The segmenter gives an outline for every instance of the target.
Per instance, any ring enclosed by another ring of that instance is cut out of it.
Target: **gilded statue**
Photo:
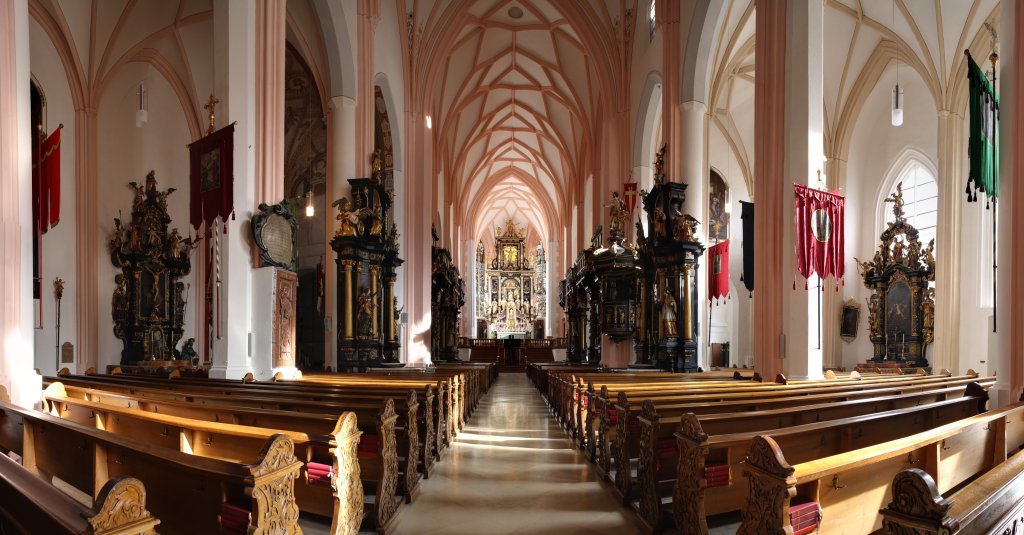
[[[611,225],[610,226],[610,236],[614,238],[623,236],[625,227],[629,219],[629,215],[624,203],[617,192],[612,192],[612,198],[609,204],[604,205],[610,208]]]
[[[877,338],[882,336],[882,331],[880,323],[880,312],[881,304],[880,299],[877,293],[872,293],[870,297],[867,300],[869,315],[869,325],[871,337]]]
[[[885,203],[893,203],[893,213],[897,223],[902,222],[905,214],[904,209],[904,204],[902,188],[902,181],[896,185],[896,191],[889,197],[885,199]]]
[[[700,222],[689,214],[686,214],[681,216],[677,216],[674,220],[673,237],[679,241],[693,242],[697,241],[696,229]]]
[[[181,236],[177,228],[174,228],[169,238],[169,256],[174,259],[178,259],[181,255]]]
[[[395,338],[398,338],[398,334],[400,330],[400,323],[401,315],[404,310],[404,306],[399,308],[397,304],[397,296],[393,296],[393,328],[392,333]]]
[[[115,329],[115,333],[120,339],[120,334],[116,333],[120,325],[127,319],[128,315],[129,300],[127,294],[127,279],[124,274],[119,273],[115,277],[115,289],[112,298],[112,313]]]
[[[370,158],[371,166],[372,178],[379,180],[380,178],[380,174],[382,170],[381,152],[377,150],[372,153]]]
[[[927,247],[923,250],[924,257],[924,261],[925,265],[930,269],[928,270],[934,271],[935,267],[935,263],[934,250],[935,241],[933,237],[930,241]]]
[[[657,238],[667,236],[666,225],[666,215],[660,207],[655,207],[654,217],[655,237]]]
[[[340,223],[336,231],[335,236],[356,236],[359,219],[356,211],[350,209],[350,202],[347,197],[343,197],[337,202],[338,212],[336,219]]]
[[[660,150],[656,153],[653,167],[654,179],[654,183],[657,185],[664,183],[664,177],[665,153],[668,145],[663,145]]]
[[[363,287],[357,299],[357,306],[356,317],[359,333],[363,335],[370,335],[372,322],[373,308],[372,297],[369,288]]]
[[[133,220],[129,226],[129,237],[130,247],[132,251],[137,251],[141,250],[141,238],[139,232],[138,223]]]
[[[120,218],[114,218],[115,228],[113,235],[109,243],[109,245],[111,252],[116,252],[121,250],[124,244],[123,238],[124,232]]]
[[[676,319],[676,304],[675,299],[670,289],[666,288],[663,292],[662,296],[660,300],[661,306],[661,318],[663,330],[665,336],[676,336],[677,332]]]
[[[934,338],[934,288],[928,287],[922,301],[923,331],[923,341],[925,345],[932,343]]]
[[[141,185],[134,181],[129,182],[129,186],[133,189],[134,192],[133,209],[137,209],[141,207],[145,200],[145,188]]]

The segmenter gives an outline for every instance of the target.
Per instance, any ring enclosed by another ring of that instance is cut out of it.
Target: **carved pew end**
[[[66,367],[60,369],[57,373],[58,377],[66,377],[70,375],[70,370]]]
[[[944,522],[946,513],[952,505],[951,501],[944,499],[938,490],[933,478],[921,469],[913,468],[899,472],[893,480],[892,489],[893,501],[879,511],[883,516],[883,527],[891,533],[903,533],[906,525],[914,526],[923,532],[944,532],[943,528],[957,528]]]
[[[146,508],[146,492],[143,484],[140,480],[129,477],[114,477],[103,486],[93,507],[94,515],[87,519],[95,535],[118,534],[124,535],[154,533],[153,528],[161,523]]]
[[[775,383],[784,385],[788,385],[788,381],[785,375],[781,373],[778,373],[775,379]]]
[[[757,382],[764,382],[762,377],[759,372],[755,371],[752,378],[752,381]]]
[[[835,380],[837,376],[833,370],[827,370],[824,375],[825,379],[828,380]]]
[[[96,368],[94,367],[91,367],[87,368],[84,374],[88,376],[92,375],[96,375]]]
[[[862,380],[862,377],[860,373],[856,370],[855,370],[850,373],[850,378],[854,380]]]
[[[245,384],[251,383],[255,382],[253,374],[251,372],[247,372],[243,377],[242,379],[242,383]],[[275,376],[275,380],[277,380],[276,375]]]

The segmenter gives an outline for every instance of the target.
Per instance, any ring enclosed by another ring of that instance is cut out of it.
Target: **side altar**
[[[857,261],[864,283],[872,292],[868,302],[870,340],[873,345],[873,363],[885,362],[905,367],[929,367],[925,351],[934,338],[934,289],[931,285],[935,278],[934,239],[924,248],[920,243],[918,230],[905,219],[902,185],[897,185],[897,191],[884,202],[893,204],[894,222],[890,222],[880,237],[881,242],[871,261]]]
[[[168,231],[171,220],[167,210],[167,198],[176,190],[172,188],[163,191],[158,189],[155,173],[151,171],[147,176],[144,184],[129,182],[134,196],[129,219],[125,221],[119,217],[114,219],[114,232],[108,243],[111,262],[122,271],[115,276],[115,286],[112,298],[112,315],[114,335],[123,342],[120,361],[122,365],[157,361],[170,363],[184,356],[189,359],[195,354],[190,340],[179,351],[176,347],[183,337],[187,290],[181,278],[189,274],[191,267],[189,254],[194,245],[191,238],[183,238],[176,227]]]

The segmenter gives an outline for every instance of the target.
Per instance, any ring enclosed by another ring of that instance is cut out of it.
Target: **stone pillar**
[[[1004,406],[1016,401],[1024,388],[1024,281],[1018,272],[1024,263],[1024,211],[1010,209],[1022,194],[1015,183],[1024,176],[1024,160],[1013,150],[1024,137],[1024,116],[1019,108],[1024,96],[1024,7],[1012,1],[1002,5],[999,89],[1001,93],[1000,152],[1002,176],[1000,182],[998,220],[999,241],[997,255],[998,260],[997,283],[998,302],[996,342],[989,370],[998,372],[996,385],[991,389],[992,401],[989,407]]]
[[[560,259],[562,258],[562,244],[557,241],[552,241],[547,244],[546,259],[547,263],[546,284],[547,296],[545,315],[546,321],[546,333],[553,338],[564,336],[563,322],[561,320],[563,313],[558,303],[558,285],[563,275]]]
[[[347,179],[355,177],[355,115],[356,101],[346,96],[334,96],[328,102],[330,151],[329,152],[330,172],[327,188],[328,210],[324,260],[325,280],[325,316],[328,320],[325,326],[325,365],[337,370],[337,340],[343,318],[336,317],[339,285],[344,283],[338,281],[335,260],[335,253],[330,246],[330,241],[337,227],[336,209],[330,206],[335,200],[349,195],[351,189]]]
[[[682,210],[702,223],[697,230],[698,239],[707,246],[707,215],[709,170],[707,156],[707,138],[708,118],[706,104],[696,101],[688,101],[681,105],[681,138],[680,164],[682,168],[681,181],[687,183],[686,198]],[[709,369],[708,340],[710,333],[710,311],[707,298],[707,266],[702,266],[698,272],[701,280],[697,281],[695,298],[698,304],[698,330],[695,334],[697,342],[697,361],[699,366]]]
[[[840,282],[829,279],[826,283],[822,301],[822,366],[827,367],[838,367],[843,365],[842,352],[842,343],[839,333],[841,312],[845,294]],[[833,157],[829,157],[823,170],[825,176],[826,188],[830,191],[845,186],[843,179],[845,172],[846,162]],[[847,283],[860,284],[859,273],[855,270],[846,272]],[[867,318],[867,310],[862,307],[861,312],[863,318]]]
[[[682,133],[680,110],[682,78],[680,72],[682,45],[680,38],[680,15],[682,2],[674,1],[656,2],[656,17],[657,29],[662,41],[662,130],[663,142],[668,148],[665,160],[665,172],[669,181],[684,181]]]
[[[405,269],[405,280],[412,282],[404,285],[404,302],[409,318],[408,328],[404,330],[404,339],[402,343],[407,355],[407,363],[430,362],[431,292],[431,237],[430,231],[432,218],[431,212],[436,205],[420,199],[431,199],[434,181],[431,131],[425,127],[424,114],[407,101],[406,122],[406,133],[410,142],[407,146],[405,168],[409,174],[407,180],[406,195],[409,200],[403,225]]]
[[[75,148],[76,152],[75,173],[78,186],[75,190],[76,222],[76,279],[77,283],[75,316],[77,321],[78,352],[78,370],[83,372],[90,367],[98,367],[98,314],[99,309],[98,289],[99,235],[97,209],[98,173],[97,152],[98,146],[97,109],[88,104],[83,108],[75,109]],[[114,356],[115,363],[120,360],[118,356]]]
[[[33,372],[34,338],[32,318],[33,308],[31,288],[32,280],[32,245],[30,109],[29,26],[27,0],[12,0],[0,4],[0,105],[4,111],[0,116],[0,294],[4,295],[0,303],[0,385],[6,388],[13,402],[24,407],[32,407],[39,397],[41,390],[41,377]]]
[[[967,371],[959,369],[960,293],[961,228],[966,178],[964,174],[964,159],[966,143],[964,118],[953,111],[940,110],[938,122],[938,173],[937,182],[940,188],[936,230],[935,343],[928,356],[930,365],[936,370],[945,368],[956,374]]]
[[[466,303],[462,312],[463,326],[462,330],[463,336],[473,338],[476,336],[477,302],[478,299],[476,282],[477,278],[476,263],[476,245],[474,239],[463,240],[462,257],[465,268],[462,272],[465,283],[465,299]]]
[[[355,169],[359,177],[369,177],[371,173],[370,156],[374,149],[374,79],[375,75],[374,58],[374,33],[380,18],[380,0],[358,0],[357,13],[357,43],[355,44],[357,52],[357,89],[355,145],[356,153]]]
[[[210,376],[216,378],[240,378],[252,369],[249,338],[252,328],[253,286],[252,251],[245,238],[248,232],[249,220],[256,206],[257,184],[262,188],[266,185],[257,178],[256,170],[260,152],[267,150],[269,145],[257,143],[257,109],[261,104],[256,95],[257,47],[257,4],[246,0],[231,0],[214,4],[215,73],[214,92],[220,99],[217,128],[236,121],[234,145],[234,202],[236,217],[215,225],[211,232],[220,243],[220,297],[215,296],[213,321],[220,324],[220,336],[214,335]],[[273,191],[264,191],[269,196]]]
[[[809,292],[800,287],[804,281],[797,281],[794,250],[795,232],[792,213],[793,181],[812,183],[822,165],[823,143],[823,62],[823,0],[794,1],[780,0],[757,0],[756,32],[759,44],[755,78],[755,179],[754,195],[757,203],[755,218],[755,239],[758,245],[755,260],[755,279],[767,283],[758,285],[754,300],[754,344],[755,366],[764,378],[770,378],[782,371],[793,378],[821,378],[821,349],[811,347],[810,324],[818,320],[809,317]]]
[[[255,169],[256,185],[256,201],[274,205],[284,199],[284,72],[286,37],[286,0],[254,0],[255,8],[255,65],[255,113],[256,165]]]

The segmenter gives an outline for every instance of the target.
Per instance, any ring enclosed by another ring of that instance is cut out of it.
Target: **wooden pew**
[[[28,471],[46,478],[57,477],[81,491],[98,498],[103,485],[112,478],[129,474],[143,482],[147,490],[148,508],[161,520],[160,532],[167,534],[217,533],[222,531],[243,533],[247,530],[281,533],[298,533],[298,510],[292,488],[302,463],[296,458],[290,437],[283,435],[272,436],[249,463],[199,457],[159,447],[6,403],[0,402],[0,449],[21,455],[23,465]]]
[[[923,470],[915,468],[898,473],[892,484],[893,501],[880,512],[883,516],[883,527],[890,533],[914,533],[925,535],[1009,534],[1019,532],[1024,520],[1024,455],[1017,453],[1005,462],[998,465],[946,498],[941,495],[933,478]]]
[[[801,507],[817,512],[819,533],[868,533],[882,528],[879,506],[891,501],[891,483],[898,473],[909,468],[919,467],[933,477],[938,492],[946,493],[1007,460],[1024,446],[1024,403],[1019,403],[870,446],[830,455],[806,456],[804,452],[767,436],[757,437],[751,444],[743,464],[743,472],[748,478],[749,488],[740,533],[779,533],[793,529],[790,512]],[[792,465],[790,458],[804,460]]]
[[[742,508],[744,488],[732,475],[737,473],[751,440],[759,433],[772,432],[782,441],[798,449],[799,455],[816,455],[820,453],[841,451],[898,437],[909,431],[928,429],[946,422],[976,414],[984,409],[987,391],[975,384],[939,393],[926,393],[751,412],[697,416],[689,413],[680,419],[673,435],[661,431],[662,425],[652,402],[646,402],[640,418],[641,432],[636,484],[641,518],[650,531],[657,529],[668,516],[661,505],[670,502],[673,515],[682,526],[700,526],[704,521],[703,516],[737,510]]]
[[[108,376],[84,377],[71,375],[60,378],[64,384],[118,393],[143,396],[151,400],[159,399],[199,404],[226,405],[260,409],[338,415],[347,410],[377,410],[384,399],[392,399],[392,393],[380,394],[351,389],[344,395],[330,392],[293,394],[292,387],[278,390],[263,390],[251,389],[251,385],[218,386],[211,389],[184,383],[177,385],[171,382],[126,382]],[[407,402],[412,398],[408,390],[395,397],[396,407],[401,413],[404,421],[399,423],[398,433],[404,433],[406,429],[416,429],[419,434],[416,438],[402,436],[403,444],[417,444],[419,449],[415,456],[406,456],[408,465],[419,462],[426,476],[446,443],[436,430],[447,427],[447,411],[435,409],[434,387],[428,384],[424,389],[423,411]],[[414,490],[418,483],[418,471],[406,470],[407,480],[404,488]],[[416,420],[415,427],[404,423],[410,419]],[[46,382],[51,385],[56,379],[47,378]]]
[[[344,413],[336,428],[343,428],[349,419],[347,434],[327,436],[196,419],[68,397],[62,383],[52,383],[43,396],[51,415],[86,425],[93,423],[110,432],[199,456],[231,460],[243,457],[267,437],[279,433],[287,434],[293,442],[305,470],[295,486],[296,501],[301,510],[332,518],[340,506],[334,495],[363,496],[363,485],[367,486],[366,492],[374,496],[367,512],[373,528],[383,532],[389,528],[397,512],[399,474],[397,448],[394,429],[397,418],[392,401],[387,399],[377,415],[371,416],[365,413],[361,423],[366,433],[359,431],[355,412]],[[212,416],[230,414],[226,408],[205,413],[198,411],[203,406],[196,406],[194,415]],[[335,486],[343,483],[360,487],[359,492],[349,488],[340,489]],[[355,523],[348,516],[336,520],[342,523]]]
[[[940,377],[925,381],[914,381],[901,384],[886,383],[884,388],[862,389],[838,386],[834,389],[815,390],[809,394],[803,390],[796,391],[794,395],[790,395],[792,391],[760,391],[737,395],[733,392],[718,394],[681,396],[675,400],[663,398],[645,399],[641,403],[652,400],[661,418],[679,417],[687,413],[706,414],[725,412],[739,412],[819,404],[889,396],[898,396],[953,387],[964,387],[977,380],[973,377]],[[631,400],[621,391],[617,402],[612,407],[600,398],[598,402],[602,410],[599,416],[599,429],[595,440],[599,466],[607,473],[611,470],[613,459],[615,466],[630,466],[630,461],[637,459],[639,454],[638,441],[631,438],[634,431],[640,431],[636,413],[631,410]],[[630,492],[630,480],[615,470],[615,483],[621,496],[628,496]],[[995,379],[987,378],[980,382],[988,386]]]
[[[116,477],[105,483],[92,507],[87,507],[28,470],[5,455],[0,455],[0,532],[6,533],[62,535],[146,535],[154,533],[153,528],[161,523],[146,508],[146,492],[143,483],[136,478]]]

